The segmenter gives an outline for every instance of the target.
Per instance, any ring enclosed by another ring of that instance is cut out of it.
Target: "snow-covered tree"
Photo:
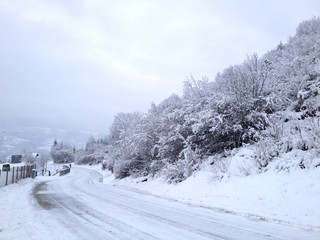
[[[55,140],[52,147],[51,148],[51,155],[54,162],[55,163],[67,163],[74,162],[75,158],[73,148],[69,145],[62,142],[58,142]]]
[[[120,113],[115,116],[108,138],[107,154],[105,156],[105,166],[110,169],[114,169],[116,177],[125,177],[129,175],[165,174],[171,182],[181,181],[195,171],[203,159],[216,154],[220,155],[247,144],[255,144],[258,165],[263,168],[274,158],[283,152],[290,151],[295,148],[304,151],[308,149],[320,149],[319,141],[315,140],[319,137],[320,87],[320,17],[302,23],[298,26],[296,35],[289,38],[288,43],[280,43],[276,48],[261,56],[254,54],[250,55],[241,63],[227,68],[216,75],[214,82],[205,77],[197,80],[192,76],[185,81],[182,96],[173,95],[158,104],[152,104],[150,109],[146,114],[140,113]],[[96,143],[92,139],[87,143],[86,151],[97,153]]]
[[[106,158],[106,156],[108,152],[108,143],[106,139],[103,139],[95,140],[94,137],[90,137],[87,142],[84,150],[78,150],[75,154],[75,162],[78,164],[93,164],[102,163]]]

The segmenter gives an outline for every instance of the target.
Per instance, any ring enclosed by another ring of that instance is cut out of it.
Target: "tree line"
[[[270,161],[281,153],[290,151],[294,148],[304,150],[320,148],[319,141],[314,141],[320,134],[319,119],[320,103],[320,17],[299,23],[295,36],[289,38],[286,44],[281,43],[274,49],[261,56],[254,54],[247,57],[242,63],[229,67],[218,73],[212,82],[206,77],[197,80],[191,75],[184,83],[182,96],[172,95],[158,104],[153,103],[147,113],[134,112],[130,113],[119,113],[115,116],[108,135],[103,139],[97,141],[93,139],[89,140],[85,149],[75,159],[80,163],[103,162],[103,167],[113,171],[116,177],[121,178],[128,176],[163,175],[171,182],[183,181],[199,168],[200,164],[210,156],[217,156],[210,164],[215,164],[232,150],[248,144],[256,146],[256,158],[261,168],[266,167]]]

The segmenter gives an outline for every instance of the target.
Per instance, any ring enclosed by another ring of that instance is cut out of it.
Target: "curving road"
[[[209,209],[192,206],[123,189],[101,183],[101,176],[97,171],[79,167],[73,167],[71,174],[50,181],[44,182],[36,186],[33,192],[40,206],[37,211],[46,211],[49,217],[43,221],[55,234],[54,239],[83,239],[87,240],[110,239],[120,240],[127,239],[133,240],[138,239],[144,240],[159,239],[212,239],[256,239],[320,239],[320,234],[286,226],[265,222],[251,220],[238,216],[216,212]]]

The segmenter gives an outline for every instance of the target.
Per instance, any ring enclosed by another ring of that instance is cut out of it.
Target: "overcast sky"
[[[107,132],[115,114],[119,112],[147,111],[152,102],[159,103],[173,93],[181,95],[185,78],[191,74],[196,78],[206,75],[212,81],[217,73],[232,64],[241,63],[247,55],[256,52],[260,55],[275,47],[280,41],[286,42],[289,36],[295,35],[295,30],[300,22],[320,15],[320,0],[223,1],[219,0],[125,0],[95,0],[50,0],[0,0],[0,124],[32,125],[102,131]]]

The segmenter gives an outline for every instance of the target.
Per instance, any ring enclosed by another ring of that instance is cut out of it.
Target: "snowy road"
[[[286,226],[260,221],[254,221],[238,216],[216,212],[212,210],[188,205],[156,197],[122,189],[101,183],[101,177],[99,173],[90,169],[74,167],[71,174],[37,185],[34,190],[34,194],[39,204],[37,208],[40,217],[45,215],[39,213],[45,211],[47,217],[43,217],[42,222],[48,227],[48,231],[54,233],[53,239],[96,239],[141,239],[145,240],[154,239],[259,239],[320,239],[320,234]]]

